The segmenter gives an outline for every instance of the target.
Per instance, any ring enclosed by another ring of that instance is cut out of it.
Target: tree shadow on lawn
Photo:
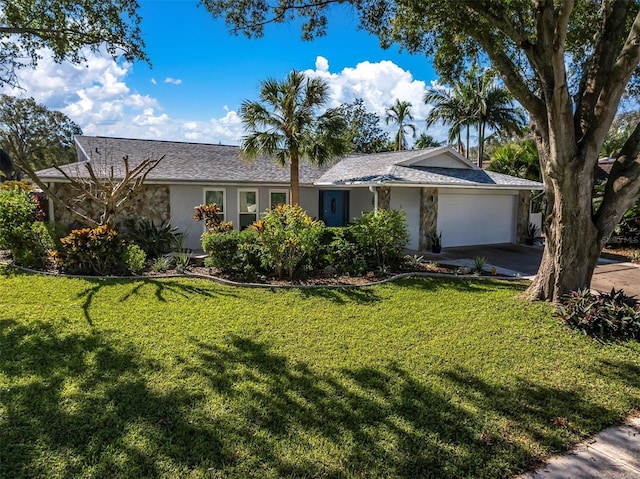
[[[442,291],[451,290],[463,292],[477,293],[492,292],[503,289],[507,289],[512,290],[516,289],[524,291],[529,284],[525,282],[488,279],[462,278],[420,277],[403,279],[393,283],[392,284],[406,288],[412,288],[421,291]]]
[[[369,286],[364,286],[355,288],[302,288],[298,290],[299,294],[305,298],[320,298],[328,300],[338,304],[356,303],[359,304],[372,304],[380,301],[381,298],[374,288]]]
[[[501,477],[519,472],[538,459],[540,453],[560,450],[615,419],[616,413],[585,400],[580,391],[562,390],[516,378],[510,387],[491,384],[468,372],[458,370],[447,372],[437,379],[428,381],[392,362],[376,367],[365,367],[325,373],[303,362],[291,362],[286,357],[270,352],[268,345],[234,335],[222,346],[200,343],[199,365],[193,372],[207,379],[209,386],[238,410],[238,426],[230,440],[269,475],[297,477],[424,477],[447,478],[472,477]],[[255,470],[239,468],[240,476]]]
[[[106,333],[68,334],[43,322],[26,326],[12,320],[0,321],[0,477],[189,477],[416,477],[452,478],[469,477],[500,477],[523,470],[535,457],[531,444],[544,451],[560,449],[616,414],[584,399],[578,391],[562,390],[520,380],[507,387],[490,383],[465,370],[448,371],[437,377],[424,377],[391,361],[371,366],[329,370],[273,352],[271,345],[241,336],[231,336],[221,343],[195,342],[196,351],[188,362],[179,366],[138,356],[135,345],[112,340]],[[570,426],[552,427],[555,417],[567,417]],[[629,376],[630,386],[637,387],[637,379]]]
[[[163,474],[184,477],[196,465],[204,469],[221,467],[234,461],[224,448],[224,428],[218,428],[213,418],[203,421],[194,421],[186,412],[200,404],[202,394],[180,389],[160,391],[150,388],[142,372],[150,366],[137,357],[130,346],[113,344],[101,334],[63,334],[44,322],[24,326],[12,320],[0,321],[0,369],[4,376],[0,390],[0,477],[157,477]]]
[[[524,284],[497,280],[478,280],[471,278],[447,278],[419,277],[415,278],[403,279],[384,285],[389,287],[412,288],[421,291],[445,291],[449,290],[478,293],[493,292],[497,289],[520,289],[524,291],[528,285]],[[299,294],[306,298],[321,298],[329,300],[337,304],[345,304],[353,302],[360,304],[372,304],[383,300],[375,286],[364,286],[355,288],[302,288],[298,290]]]
[[[82,308],[84,316],[88,323],[93,327],[93,322],[90,314],[90,310],[95,296],[101,289],[126,284],[131,285],[131,289],[125,294],[118,299],[118,303],[123,303],[132,297],[141,293],[141,291],[149,286],[153,286],[155,290],[154,294],[158,302],[167,302],[166,296],[168,292],[186,298],[202,296],[210,298],[222,295],[229,296],[236,296],[229,290],[218,288],[214,293],[211,288],[200,287],[195,283],[199,280],[193,279],[188,279],[185,281],[169,279],[140,279],[122,280],[100,279],[85,279],[91,285],[84,290],[77,294],[76,299],[84,299]]]

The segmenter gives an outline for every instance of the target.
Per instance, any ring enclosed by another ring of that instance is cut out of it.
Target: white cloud
[[[348,67],[337,73],[331,73],[328,68],[329,64],[325,58],[319,56],[316,60],[316,70],[306,70],[306,74],[322,78],[329,83],[331,90],[331,106],[335,107],[343,103],[350,103],[357,99],[362,98],[368,110],[384,117],[387,108],[391,106],[396,99],[412,102],[412,111],[416,121],[425,119],[430,107],[424,104],[423,99],[427,87],[424,81],[415,80],[410,72],[403,69],[394,63],[386,60],[376,63],[367,61],[359,63],[353,68]]]
[[[157,80],[155,78],[151,78],[150,82],[154,85],[156,85],[157,84]]]
[[[192,141],[229,144],[238,144],[245,133],[236,106],[226,104],[220,107],[220,115],[204,121],[188,118],[175,118],[170,111],[166,111],[158,100],[146,93],[133,90],[126,82],[133,66],[125,62],[116,62],[105,52],[85,52],[87,63],[81,66],[54,62],[50,53],[43,51],[43,58],[35,72],[27,69],[20,72],[20,84],[23,89],[0,88],[0,92],[18,96],[31,96],[50,108],[61,110],[81,126],[85,134],[94,135]],[[417,131],[424,131],[424,121],[430,108],[422,102],[427,86],[425,82],[414,79],[412,74],[390,61],[374,63],[366,61],[336,73],[330,71],[328,58],[317,56],[314,69],[304,73],[324,78],[331,87],[330,107],[362,98],[368,110],[381,116],[383,128],[386,108],[392,105],[396,98],[411,102]],[[445,138],[445,129],[430,129],[429,133],[438,138]],[[167,78],[165,82],[179,85],[182,80]],[[152,77],[151,84],[158,84]]]
[[[329,70],[329,64],[327,59],[321,56],[317,56],[316,60],[315,67],[317,71],[328,72]]]
[[[182,82],[182,80],[180,79],[175,79],[170,77],[166,77],[168,78],[165,78],[164,83],[167,83],[176,85],[180,85]]]
[[[433,85],[428,85],[423,81],[415,79],[410,71],[405,70],[391,61],[382,61],[375,63],[367,61],[359,63],[354,67],[348,67],[337,73],[330,72],[328,59],[318,55],[315,64],[315,70],[308,69],[304,72],[309,75],[319,77],[327,81],[331,89],[330,107],[336,107],[343,103],[350,103],[361,97],[368,111],[375,113],[381,118],[380,126],[391,132],[393,127],[387,127],[384,123],[387,108],[394,104],[396,99],[410,102],[415,125],[418,134],[426,130],[425,120],[432,107],[425,104],[423,99],[427,89]],[[447,134],[447,129],[439,124],[430,127],[428,133],[442,141],[446,140]]]
[[[168,115],[164,113],[158,116],[154,115],[154,108],[146,108],[142,114],[138,115],[133,118],[133,122],[137,125],[142,126],[154,126],[166,124],[169,120]]]

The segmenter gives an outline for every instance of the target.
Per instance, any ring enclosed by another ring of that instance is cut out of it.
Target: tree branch
[[[58,197],[55,193],[46,183],[42,182],[33,169],[29,165],[24,163],[19,160],[14,160],[15,165],[28,175],[31,180],[41,189],[46,193],[48,197],[54,201],[57,205],[69,212],[71,216],[83,224],[93,227],[99,226],[99,224],[89,217],[78,212]]]
[[[619,156],[613,166],[606,184],[603,201],[594,218],[596,225],[601,233],[601,240],[606,240],[617,224],[621,216],[637,199],[637,195],[640,188],[640,121],[623,146]]]
[[[576,98],[576,106],[575,123],[576,137],[581,141],[591,141],[593,135],[587,132],[587,125],[594,124],[595,109],[603,89],[611,80],[612,70],[618,57],[619,45],[625,30],[624,25],[628,12],[629,2],[621,1],[606,4],[611,8],[605,9],[603,21],[597,36],[594,50],[587,62]]]

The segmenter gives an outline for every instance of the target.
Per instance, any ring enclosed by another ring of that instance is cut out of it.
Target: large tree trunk
[[[576,161],[563,170],[563,174],[552,177],[545,176],[547,206],[543,226],[545,237],[545,247],[540,267],[535,279],[525,293],[527,298],[558,301],[566,294],[580,287],[589,287],[592,275],[601,251],[600,233],[592,221],[591,195],[593,174],[589,174],[583,163]]]

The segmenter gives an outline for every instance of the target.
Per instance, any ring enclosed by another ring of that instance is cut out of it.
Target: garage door
[[[515,216],[516,197],[512,195],[485,195],[445,194],[441,193],[438,198],[438,231],[442,231],[442,241],[443,247],[505,243],[512,242],[515,234]]]

